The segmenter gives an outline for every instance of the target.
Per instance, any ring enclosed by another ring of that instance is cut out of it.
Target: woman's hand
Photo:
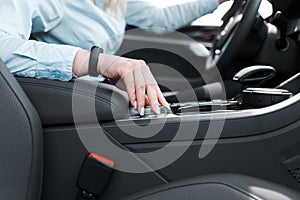
[[[126,89],[130,99],[131,104],[136,107],[141,115],[144,115],[144,109],[145,105],[149,104],[151,108],[155,113],[159,114],[159,105],[161,105],[168,109],[168,104],[162,94],[155,79],[152,74],[149,68],[143,60],[138,60],[121,57],[105,54],[101,54],[99,60],[98,67],[99,73],[117,83],[118,87]]]
[[[158,86],[158,85],[149,68],[143,60],[138,60],[121,57],[112,55],[104,54],[100,54],[98,64],[98,72],[107,78],[111,79],[119,87],[126,90],[128,94],[132,106],[136,107],[140,115],[144,116],[144,106],[149,104],[154,113],[160,114],[159,104],[168,109],[169,109],[169,106]],[[89,51],[79,50],[74,61],[73,69],[73,73],[78,76],[86,75],[88,70],[87,65],[88,65]],[[78,66],[81,66],[79,70]]]

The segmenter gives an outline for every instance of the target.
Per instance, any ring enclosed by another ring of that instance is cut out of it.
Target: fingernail
[[[160,108],[158,104],[156,107],[156,114],[159,115],[161,114]]]
[[[171,104],[165,104],[167,105],[163,107],[166,109],[171,110],[170,105]]]
[[[140,112],[140,116],[144,116],[144,111],[145,113],[144,107],[142,107]]]
[[[167,104],[167,109],[171,110],[170,105],[171,104]]]
[[[134,108],[137,109],[137,101],[134,101]]]

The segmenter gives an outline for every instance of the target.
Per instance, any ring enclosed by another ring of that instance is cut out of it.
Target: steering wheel
[[[261,0],[235,0],[232,6],[228,12],[227,12],[223,18],[224,22],[219,32],[215,38],[211,52],[212,60],[213,64],[217,66],[219,70],[223,70],[233,59],[237,54],[243,43],[247,38],[248,35],[251,30],[252,26],[255,22],[259,7],[261,3]]]

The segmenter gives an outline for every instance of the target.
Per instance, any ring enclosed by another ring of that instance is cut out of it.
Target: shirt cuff
[[[41,79],[47,79],[64,81],[68,81],[75,77],[72,71],[74,59],[77,53],[80,48],[65,45],[61,45],[56,48],[51,50],[48,54],[36,56],[25,55],[23,54],[21,55],[34,59],[35,63],[33,67],[15,73],[15,75],[25,77],[29,77]],[[16,54],[20,54],[20,52]]]

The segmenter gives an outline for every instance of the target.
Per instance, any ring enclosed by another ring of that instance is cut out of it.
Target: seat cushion
[[[256,178],[243,175],[231,174],[219,174],[217,175],[210,175],[169,183],[138,194],[135,194],[124,199],[125,200],[199,200],[295,200],[300,198],[300,193],[274,183]]]

